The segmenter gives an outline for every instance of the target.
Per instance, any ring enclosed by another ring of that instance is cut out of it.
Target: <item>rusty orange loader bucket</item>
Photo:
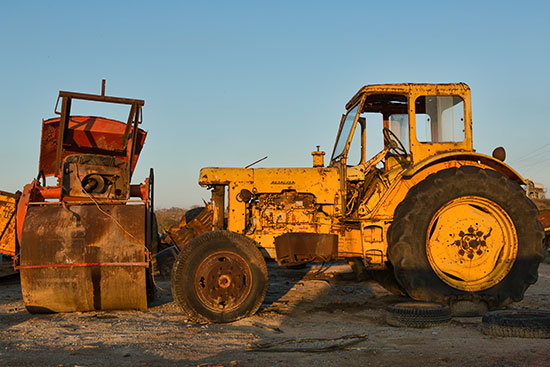
[[[16,221],[18,248],[10,250],[17,254],[16,263],[20,272],[22,295],[29,312],[61,312],[124,309],[147,309],[147,289],[152,290],[150,283],[150,256],[153,240],[152,226],[153,218],[153,173],[143,184],[131,185],[130,180],[146,137],[146,132],[139,128],[144,100],[104,96],[104,83],[101,95],[86,94],[60,91],[55,111],[59,117],[43,121],[38,179],[25,186],[17,204]],[[127,123],[101,117],[71,115],[71,105],[79,100],[127,105],[130,111]],[[57,183],[48,187],[46,182],[49,178]]]

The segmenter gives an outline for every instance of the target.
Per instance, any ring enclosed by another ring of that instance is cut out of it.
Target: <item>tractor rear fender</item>
[[[412,177],[421,171],[436,164],[447,162],[462,162],[466,165],[470,162],[480,165],[486,166],[500,172],[514,181],[522,185],[526,184],[525,180],[517,172],[504,162],[493,157],[478,153],[472,152],[451,152],[449,153],[441,154],[424,160],[404,171],[403,178],[407,179]]]

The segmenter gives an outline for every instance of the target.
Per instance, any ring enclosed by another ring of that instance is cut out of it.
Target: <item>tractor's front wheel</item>
[[[185,245],[175,262],[172,272],[172,293],[175,300],[183,312],[191,321],[223,323],[232,322],[255,313],[263,301],[267,288],[267,269],[264,259],[253,241],[241,235],[226,231],[214,231],[200,235]]]
[[[443,170],[431,175],[413,187],[396,209],[393,222],[388,233],[388,257],[393,267],[396,279],[410,297],[417,300],[455,304],[471,301],[485,304],[492,309],[521,299],[528,286],[536,282],[538,266],[542,258],[542,228],[537,218],[537,210],[518,184],[498,172],[470,166]]]

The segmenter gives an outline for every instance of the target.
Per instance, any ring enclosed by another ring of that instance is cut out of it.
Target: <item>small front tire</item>
[[[239,234],[227,231],[216,231],[203,234],[195,238],[184,247],[175,262],[172,272],[172,293],[175,300],[189,320],[199,322],[228,323],[254,314],[261,305],[266,293],[268,280],[266,264],[260,252],[253,241],[246,237]]]

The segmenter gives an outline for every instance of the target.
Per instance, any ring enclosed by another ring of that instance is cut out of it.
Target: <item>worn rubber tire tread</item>
[[[542,250],[543,229],[537,218],[537,208],[527,197],[523,189],[515,182],[497,171],[471,166],[463,166],[458,168],[449,168],[432,174],[411,188],[405,198],[396,208],[393,222],[388,231],[388,258],[394,269],[394,274],[398,282],[410,297],[417,300],[450,304],[457,301],[468,300],[486,302],[490,310],[514,301],[520,301],[526,289],[538,279],[538,267],[543,255]],[[452,287],[443,282],[432,269],[427,259],[426,250],[426,235],[431,218],[446,203],[456,198],[470,195],[484,197],[496,203],[506,211],[515,225],[518,237],[518,254],[513,266],[503,280],[489,289],[476,292],[467,292]]]
[[[482,330],[484,334],[488,335],[506,337],[535,338],[550,338],[550,311],[546,310],[500,310],[486,313],[482,319]]]
[[[437,303],[411,302],[405,302],[391,305],[386,308],[386,321],[389,325],[399,327],[422,328],[428,328],[438,326],[446,323],[451,320],[451,311],[448,305]]]
[[[203,234],[195,238],[184,247],[176,259],[172,272],[171,281],[172,295],[183,313],[190,321],[201,322],[229,323],[254,314],[262,304],[267,290],[268,281],[267,268],[264,258],[252,240],[242,235],[227,231],[211,231]],[[252,288],[249,294],[242,304],[235,309],[228,312],[215,312],[203,306],[194,291],[193,278],[196,270],[201,261],[211,254],[218,251],[231,251],[243,257],[250,267],[252,275]]]

